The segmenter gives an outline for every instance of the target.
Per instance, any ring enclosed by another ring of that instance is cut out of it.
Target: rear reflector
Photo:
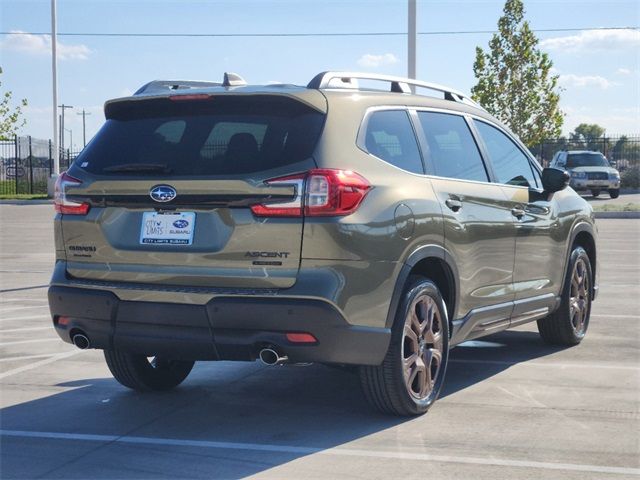
[[[348,170],[328,169],[314,169],[305,173],[272,179],[265,182],[269,185],[290,185],[295,187],[295,198],[287,203],[270,203],[254,205],[250,208],[255,215],[268,217],[335,216],[343,216],[351,214],[356,210],[371,188],[370,183],[357,173]]]
[[[64,172],[62,172],[58,177],[55,184],[54,195],[54,205],[55,211],[62,214],[79,215],[85,215],[88,213],[90,206],[88,203],[80,203],[71,201],[66,198],[66,191],[67,187],[76,187],[81,185],[82,181],[71,176]]]
[[[65,326],[69,324],[70,318],[65,316],[58,316],[56,319],[55,324],[61,326]]]
[[[286,337],[289,342],[296,343],[305,343],[309,344],[318,342],[316,338],[312,334],[306,333],[295,333],[291,332],[286,334]]]

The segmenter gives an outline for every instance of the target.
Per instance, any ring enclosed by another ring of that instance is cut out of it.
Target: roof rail
[[[412,87],[419,87],[443,93],[444,99],[468,104],[477,108],[482,108],[479,104],[463,93],[446,86],[407,78],[371,73],[367,73],[336,71],[326,71],[318,74],[308,83],[307,88],[320,89],[342,88],[353,89],[359,89],[357,80],[371,80],[391,83],[389,91],[397,93],[413,93]]]
[[[168,80],[154,80],[144,85],[137,90],[133,95],[138,95],[144,93],[151,93],[156,92],[160,93],[165,92],[168,90],[176,90],[196,88],[203,88],[223,85],[219,82],[201,81]]]

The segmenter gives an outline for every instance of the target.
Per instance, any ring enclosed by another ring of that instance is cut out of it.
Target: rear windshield
[[[167,98],[125,102],[121,105],[110,105],[107,111],[108,119],[96,136],[76,159],[75,165],[95,174],[165,174],[174,176],[246,174],[281,167],[308,159],[311,155],[322,130],[324,115],[297,101],[287,98],[271,96],[220,97],[202,100],[171,101]]]
[[[598,153],[582,153],[578,154],[569,154],[567,160],[566,167],[570,168],[592,166],[597,166],[608,167],[609,165],[608,161],[602,154]]]

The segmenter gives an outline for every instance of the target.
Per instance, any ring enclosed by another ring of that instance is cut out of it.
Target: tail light
[[[63,172],[58,177],[55,184],[54,195],[54,203],[55,211],[62,214],[79,215],[84,215],[88,213],[90,207],[88,203],[80,203],[71,201],[66,198],[66,188],[70,186],[78,186],[82,184],[81,181]]]
[[[296,196],[292,201],[284,203],[252,205],[251,209],[255,215],[260,216],[298,217],[305,216],[343,216],[354,213],[372,186],[366,179],[354,172],[346,170],[328,169],[315,169],[303,174],[281,177],[266,181],[267,185],[292,185],[296,187]]]

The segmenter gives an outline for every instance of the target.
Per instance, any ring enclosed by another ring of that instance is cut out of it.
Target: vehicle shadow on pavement
[[[548,345],[542,340],[537,332],[510,330],[491,335],[478,340],[464,343],[451,350],[447,375],[440,398],[448,396],[500,373],[514,365],[541,358],[562,351],[568,347]]]
[[[351,372],[317,365],[306,367],[265,367],[251,363],[210,362],[198,364],[185,383],[173,392],[140,394],[123,388],[110,378],[91,378],[55,385],[73,389],[0,410],[2,429],[8,430],[144,437],[291,446],[329,449],[416,419],[396,418],[379,414],[367,406],[358,384],[358,377]],[[1,469],[6,478],[37,476],[85,477],[98,464],[107,469],[101,476],[132,478],[155,476],[243,478],[305,456],[310,452],[267,452],[159,445],[136,445],[105,442],[78,449],[77,453],[59,466],[44,471],[25,469],[25,462],[34,455],[33,449],[40,449],[53,445],[71,455],[73,443],[66,440],[21,440],[4,438]],[[510,331],[485,338],[474,346],[462,346],[453,350],[441,401],[446,401],[446,397],[499,373],[514,364],[546,356],[561,350],[544,345],[533,332]]]

